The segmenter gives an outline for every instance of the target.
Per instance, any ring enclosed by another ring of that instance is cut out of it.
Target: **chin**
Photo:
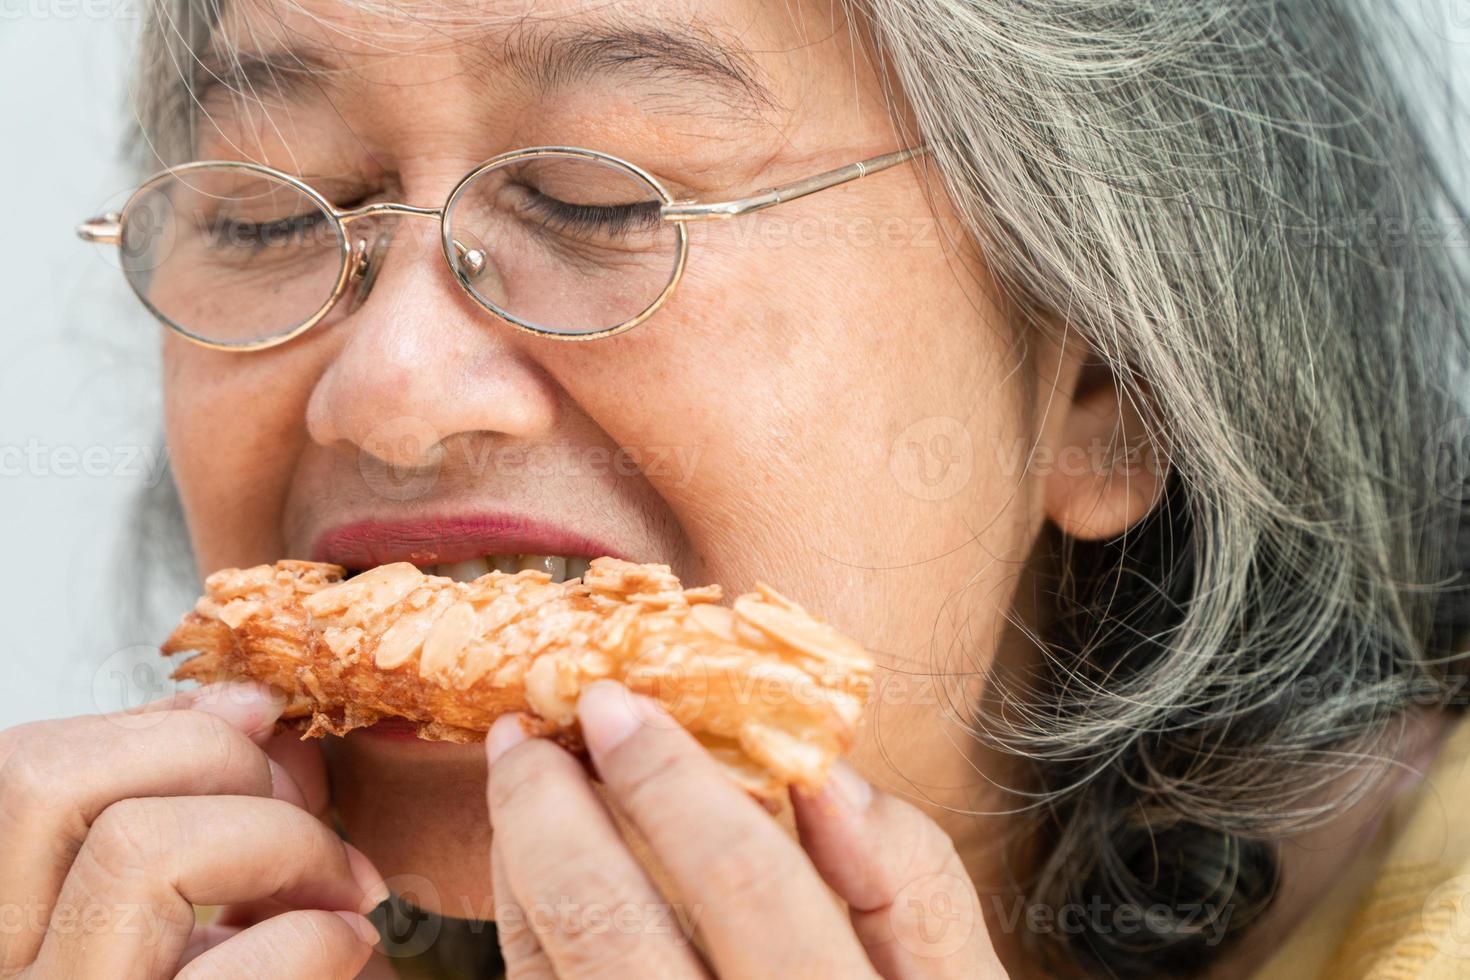
[[[334,806],[346,838],[371,859],[397,897],[425,911],[460,919],[493,920],[490,862],[491,833],[485,800],[486,766],[482,744],[427,743],[411,738],[377,736],[369,732],[355,732],[342,739],[328,738],[324,746]]]

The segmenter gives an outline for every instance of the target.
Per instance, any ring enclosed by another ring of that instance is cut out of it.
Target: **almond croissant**
[[[719,585],[685,589],[667,567],[598,558],[582,580],[555,583],[542,571],[492,572],[468,583],[422,573],[410,563],[387,564],[345,580],[340,566],[298,561],[215,572],[206,580],[206,592],[161,648],[165,654],[198,650],[173,676],[203,682],[248,677],[284,689],[290,700],[284,716],[305,727],[303,737],[340,734],[391,716],[418,722],[421,738],[458,741],[479,739],[498,715],[516,710],[533,716],[537,732],[580,749],[574,706],[583,686],[608,677],[661,702],[751,794],[772,801],[786,784],[819,786],[834,758],[849,747],[871,685],[872,659],[863,648],[763,584],[724,608]]]

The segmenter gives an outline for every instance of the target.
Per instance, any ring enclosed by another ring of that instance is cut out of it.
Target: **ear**
[[[1168,466],[1167,454],[1147,430],[1140,407],[1118,384],[1114,373],[1098,362],[1089,362],[1078,369],[1070,401],[1056,398],[1052,410],[1066,413],[1054,428],[1048,459],[1038,459],[1045,482],[1044,504],[1047,517],[1067,535],[1082,540],[1102,540],[1120,535],[1153,510],[1163,493]]]

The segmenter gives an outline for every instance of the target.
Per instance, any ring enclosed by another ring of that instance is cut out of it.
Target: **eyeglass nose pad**
[[[357,281],[357,287],[347,312],[354,312],[366,301],[384,263],[382,258],[391,237],[391,230],[385,230],[376,236],[370,247],[365,239],[359,239],[355,242],[350,260],[349,281]]]
[[[454,240],[453,245],[461,268],[466,272],[469,279],[478,279],[485,269],[487,258],[485,252],[477,248],[468,248],[458,240]]]

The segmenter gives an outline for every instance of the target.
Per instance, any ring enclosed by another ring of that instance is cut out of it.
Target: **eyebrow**
[[[501,83],[512,77],[542,95],[583,81],[619,78],[639,83],[646,93],[657,97],[649,108],[673,113],[708,114],[713,103],[731,113],[754,117],[779,104],[747,50],[698,25],[612,24],[565,30],[539,30],[523,25],[497,39],[488,32],[470,49],[484,52],[484,59],[467,59],[466,73],[476,84]],[[199,58],[192,91],[200,102],[219,88],[247,97],[269,92],[287,101],[322,95],[334,76],[350,69],[339,53],[302,43],[269,50],[232,52],[217,47]]]

